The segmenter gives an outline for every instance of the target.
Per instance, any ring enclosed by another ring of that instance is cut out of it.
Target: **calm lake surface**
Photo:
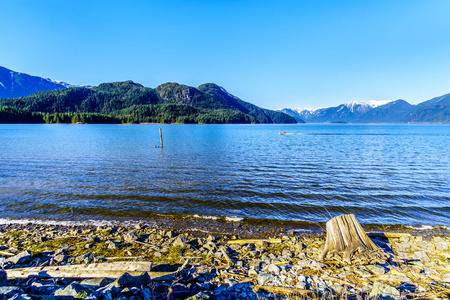
[[[0,129],[0,218],[52,219],[57,220],[148,220],[160,216],[190,216],[198,218],[226,217],[230,220],[260,221],[265,220],[295,221],[310,224],[327,221],[330,217],[345,213],[354,213],[360,222],[366,224],[438,225],[450,226],[450,126],[442,125],[187,125],[9,125],[1,124]],[[159,143],[159,127],[163,131],[164,149],[155,148]],[[279,131],[286,131],[288,135],[280,135]]]

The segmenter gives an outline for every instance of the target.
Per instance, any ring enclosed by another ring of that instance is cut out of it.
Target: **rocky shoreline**
[[[450,295],[450,237],[443,235],[425,235],[402,233],[377,233],[369,234],[373,242],[388,254],[386,259],[356,255],[349,266],[337,256],[329,257],[319,262],[318,257],[325,244],[325,235],[302,234],[284,229],[261,232],[256,236],[229,234],[212,234],[205,232],[191,232],[178,229],[172,230],[142,225],[131,226],[121,225],[46,225],[45,224],[0,224],[0,260],[3,270],[0,274],[0,299],[216,299],[448,299]]]

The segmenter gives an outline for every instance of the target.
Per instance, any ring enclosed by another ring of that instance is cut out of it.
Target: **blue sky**
[[[208,82],[215,82],[242,99],[266,108],[334,106],[344,102],[393,99],[404,99],[414,104],[450,92],[450,0],[363,1],[300,1],[268,0],[252,1],[238,0],[216,1],[212,0],[172,1],[101,1],[0,0],[0,19],[3,26],[0,35],[0,65],[14,70],[75,84],[97,85],[103,82],[131,80],[152,88],[168,81],[195,86]]]

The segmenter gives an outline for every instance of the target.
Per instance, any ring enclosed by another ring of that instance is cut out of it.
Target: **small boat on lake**
[[[289,133],[285,132],[279,132],[280,135],[287,135]]]

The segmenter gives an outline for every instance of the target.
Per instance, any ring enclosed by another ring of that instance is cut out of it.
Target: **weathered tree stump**
[[[374,251],[378,253],[383,251],[373,243],[357,220],[354,214],[347,214],[338,216],[331,219],[326,223],[326,229],[327,233],[326,238],[325,247],[323,251],[320,255],[319,259],[322,260],[326,257],[328,253],[334,254],[337,253],[342,253],[344,262],[351,263],[351,258],[356,251],[360,253],[367,251]]]

